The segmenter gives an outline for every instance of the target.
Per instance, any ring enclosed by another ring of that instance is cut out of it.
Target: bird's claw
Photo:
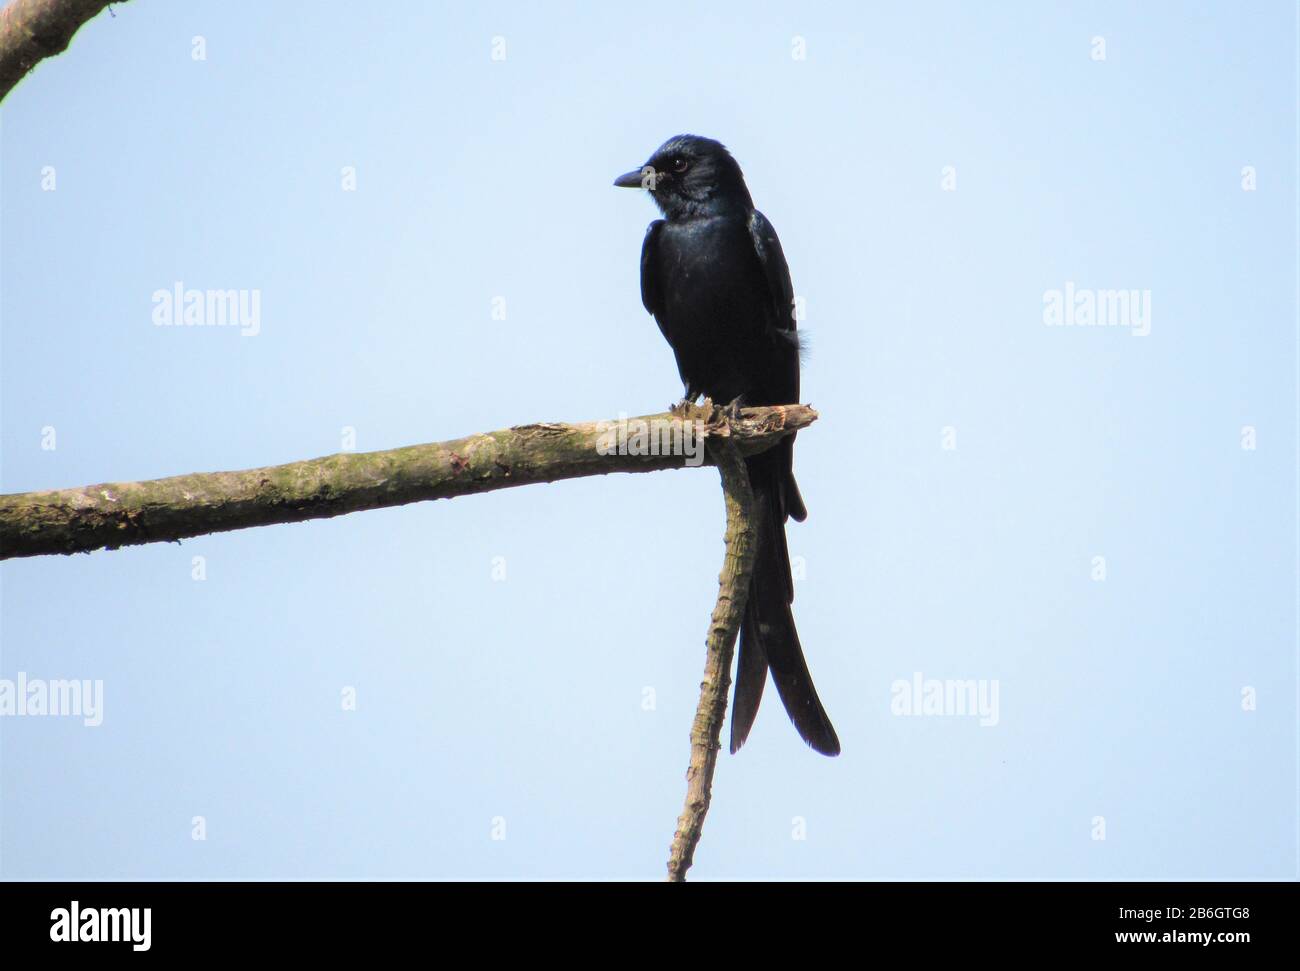
[[[682,399],[669,409],[672,414],[679,416],[685,416],[689,414],[691,410],[695,405],[700,396],[698,392],[692,393],[691,389],[687,388],[684,392]],[[705,405],[709,404],[706,400]]]

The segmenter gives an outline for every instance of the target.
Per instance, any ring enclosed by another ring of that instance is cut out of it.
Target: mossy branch
[[[680,883],[691,865],[709,806],[729,687],[731,661],[748,594],[755,547],[755,528],[751,520],[753,497],[743,457],[764,450],[816,420],[816,412],[804,405],[747,408],[734,415],[707,402],[653,415],[607,422],[532,424],[446,442],[368,453],[352,453],[239,472],[201,473],[154,480],[0,496],[0,559],[82,551],[175,540],[216,532],[336,516],[351,512],[612,472],[639,472],[708,464],[719,467],[726,511],[725,556],[707,638],[706,666],[692,731],[685,804],[670,848],[668,879]]]
[[[69,489],[0,495],[0,559],[81,552],[176,540],[217,532],[331,517],[358,511],[492,491],[505,488],[615,472],[642,472],[714,463],[713,442],[731,441],[742,455],[761,452],[785,436],[810,425],[818,416],[809,406],[797,405],[744,409],[733,419],[707,403],[671,412],[605,422],[531,424],[445,442],[366,453],[348,453],[247,471],[202,473],[138,482],[109,483]]]

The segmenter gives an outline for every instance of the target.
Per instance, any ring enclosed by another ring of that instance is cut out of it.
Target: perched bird
[[[705,395],[717,402],[750,406],[798,403],[800,353],[790,272],[774,227],[754,205],[737,162],[720,142],[695,135],[680,135],[666,141],[643,166],[616,179],[615,186],[647,189],[664,217],[649,224],[641,254],[641,299],[673,350],[688,402]],[[769,669],[786,710],[802,738],[818,753],[838,755],[840,743],[813,686],[792,616],[793,584],[785,533],[786,519],[804,520],[807,513],[793,475],[793,439],[791,435],[774,448],[746,459],[758,524],[757,547],[749,595],[740,633],[730,747],[733,754],[744,744],[756,716]]]

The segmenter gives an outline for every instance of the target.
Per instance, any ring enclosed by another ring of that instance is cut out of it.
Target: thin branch
[[[756,530],[751,518],[753,497],[742,454],[732,442],[720,438],[709,446],[721,474],[726,512],[726,550],[719,580],[719,592],[708,631],[706,664],[697,710],[691,732],[691,755],[687,773],[687,795],[670,850],[668,881],[683,882],[700,838],[711,797],[711,790],[726,707],[733,651],[748,595],[756,542]]]
[[[0,101],[40,60],[63,52],[78,29],[112,2],[121,3],[127,0],[13,0],[0,14]]]
[[[713,462],[713,454],[703,446],[722,437],[744,454],[760,453],[786,435],[809,426],[818,415],[804,404],[746,409],[731,420],[707,403],[678,411],[609,422],[532,424],[446,442],[367,453],[350,453],[246,471],[191,474],[140,482],[102,484],[70,489],[0,495],[0,559],[79,552],[180,539],[229,530],[332,517],[363,510],[492,491],[522,485],[619,472],[645,472]]]

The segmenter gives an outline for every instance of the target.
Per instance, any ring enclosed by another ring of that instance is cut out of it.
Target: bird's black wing
[[[788,332],[797,349],[796,326],[794,311],[794,297],[790,271],[775,229],[761,212],[754,210],[748,221],[749,232],[766,280],[773,311],[771,324],[780,331]]]
[[[754,210],[748,220],[749,233],[765,279],[771,308],[769,318],[775,339],[788,345],[782,349],[788,357],[788,365],[781,369],[780,396],[784,400],[770,402],[776,404],[798,403],[799,397],[799,357],[800,349],[791,276],[776,230],[760,211]],[[782,455],[787,474],[782,496],[782,512],[801,522],[806,519],[807,512],[792,473],[794,435],[787,437],[777,448]]]
[[[641,259],[641,292],[643,304],[647,312],[657,317],[662,304],[655,269],[657,265],[656,258],[656,249],[658,234],[664,224],[664,220],[655,220],[649,224],[644,238]]]

